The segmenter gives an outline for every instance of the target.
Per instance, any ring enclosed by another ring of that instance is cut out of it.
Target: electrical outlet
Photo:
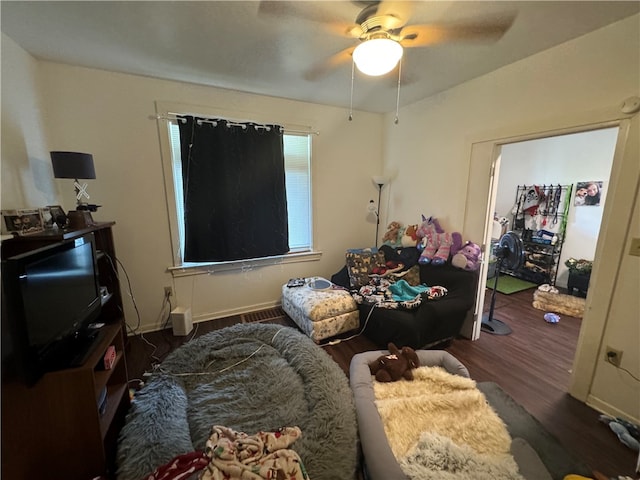
[[[169,297],[173,296],[173,290],[171,286],[165,286],[164,289],[165,297]]]
[[[630,255],[639,256],[640,256],[640,238],[632,238],[629,253]]]
[[[606,348],[605,357],[606,361],[618,367],[619,367],[621,363],[621,359],[623,352],[619,350],[614,349],[608,346]]]

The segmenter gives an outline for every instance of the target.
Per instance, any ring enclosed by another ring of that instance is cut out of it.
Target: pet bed
[[[422,476],[409,476],[405,471],[415,471],[416,463],[432,461],[434,457],[447,450],[451,452],[449,462],[454,463],[453,454],[461,455],[460,450],[444,443],[447,438],[434,435],[421,437],[411,457],[412,463],[404,461],[404,469],[396,459],[381,418],[374,391],[374,378],[370,373],[368,365],[380,356],[388,354],[387,349],[361,353],[354,356],[350,366],[350,381],[354,396],[367,480],[408,480],[412,478],[451,478],[449,473],[421,472]],[[587,467],[570,454],[530,415],[493,382],[480,382],[477,387],[504,425],[512,439],[510,453],[517,465],[520,477],[529,480],[558,480],[570,473],[589,475]],[[470,377],[466,367],[446,351],[416,350],[422,366],[441,366],[446,372],[465,378]],[[423,444],[434,445],[434,440],[441,441],[444,445],[433,453],[424,448]],[[474,471],[470,478],[498,478],[491,475],[482,477]],[[405,399],[393,399],[399,409]],[[462,460],[469,464],[476,459],[467,457]],[[461,473],[455,478],[468,478]],[[456,414],[455,421],[464,420]],[[406,469],[408,464],[413,470]]]
[[[301,458],[312,480],[353,480],[357,467],[357,427],[353,400],[346,376],[333,360],[307,337],[293,328],[269,324],[240,324],[203,335],[175,350],[162,364],[160,371],[135,395],[118,443],[118,480],[139,480],[178,455],[204,449],[213,425],[220,425],[251,435],[261,431],[274,431],[281,427],[298,426],[302,436],[290,446]]]

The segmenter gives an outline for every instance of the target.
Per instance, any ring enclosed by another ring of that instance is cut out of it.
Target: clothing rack
[[[525,258],[523,266],[516,270],[508,270],[504,273],[533,282],[539,285],[545,283],[555,285],[557,274],[557,270],[566,234],[566,225],[573,189],[573,184],[568,185],[554,184],[538,184],[528,185],[517,185],[511,230],[519,234],[522,240]]]
[[[564,213],[565,209],[568,205],[573,188],[573,184],[569,185],[552,184],[532,185],[517,185],[516,196],[516,205],[519,207],[514,216],[514,220],[521,214],[525,214],[524,208],[527,204],[527,193],[536,190],[540,192],[537,204],[538,208],[534,214],[544,217],[553,217],[558,218],[559,215]]]

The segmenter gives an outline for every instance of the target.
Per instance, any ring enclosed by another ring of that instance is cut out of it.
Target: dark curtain
[[[184,192],[185,228],[185,243],[184,260],[190,262],[227,261],[283,254],[288,252],[288,224],[286,200],[285,173],[282,128],[271,124],[269,130],[250,123],[245,124],[241,127],[223,120],[216,120],[217,126],[209,122],[198,122],[198,118],[186,116],[179,123]]]

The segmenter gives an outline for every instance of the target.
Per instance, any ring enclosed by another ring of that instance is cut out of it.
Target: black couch
[[[448,291],[446,296],[433,300],[423,300],[418,308],[412,310],[376,308],[366,304],[359,305],[360,325],[365,326],[364,335],[371,340],[380,348],[387,348],[388,343],[392,342],[398,347],[409,346],[415,349],[430,348],[447,342],[453,339],[459,334],[467,314],[474,307],[478,278],[477,272],[470,272],[454,267],[448,262],[443,265],[420,264],[420,282],[429,286],[444,286]],[[334,283],[348,287],[348,275],[345,268],[331,278]],[[346,285],[344,275],[347,275]]]

